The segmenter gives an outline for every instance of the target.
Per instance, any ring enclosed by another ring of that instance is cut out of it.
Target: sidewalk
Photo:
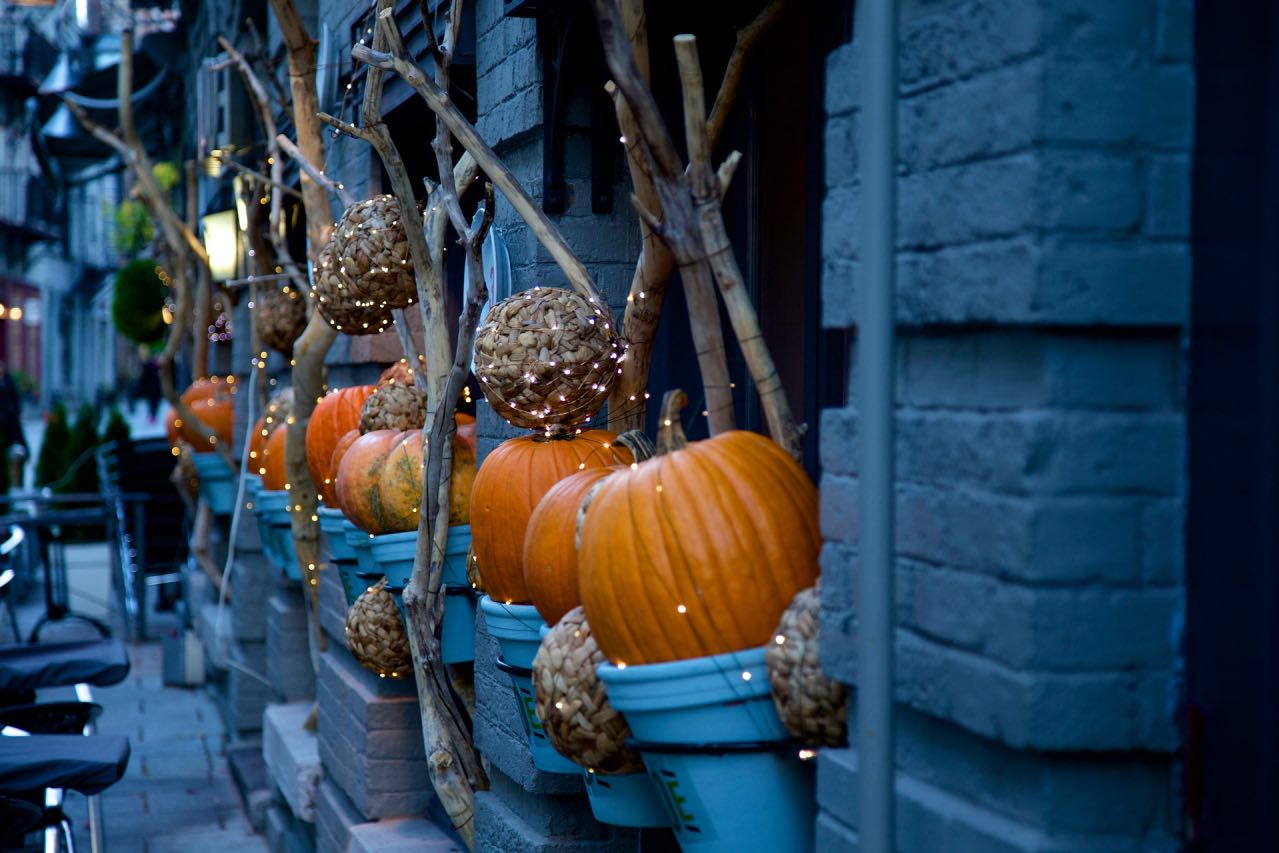
[[[225,752],[227,737],[215,707],[203,688],[172,688],[163,686],[161,643],[155,641],[129,646],[132,671],[124,683],[108,688],[94,688],[94,699],[105,708],[98,721],[99,733],[128,735],[133,750],[125,778],[102,794],[106,844],[109,853],[222,853],[226,851],[266,851],[265,839],[253,833],[228,772]],[[91,612],[90,602],[108,590],[106,545],[78,545],[74,570],[69,572],[72,602],[78,612]],[[81,850],[89,850],[86,800],[73,792],[67,796],[66,809],[75,821],[76,840]],[[52,625],[41,637],[46,640],[90,636],[74,621]],[[42,614],[42,602],[35,596],[18,610],[20,626],[26,632]],[[157,613],[149,626],[152,636],[159,637],[172,619]],[[69,689],[41,691],[40,700],[75,698]]]

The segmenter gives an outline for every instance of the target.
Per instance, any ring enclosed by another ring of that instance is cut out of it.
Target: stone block
[[[1149,180],[1147,192],[1146,233],[1154,237],[1188,239],[1190,232],[1191,194],[1191,171],[1189,156],[1154,157],[1149,168]]]
[[[300,821],[290,812],[287,806],[277,803],[267,807],[265,832],[267,844],[272,853],[312,853],[316,850],[314,829],[310,825]]]
[[[523,727],[524,713],[518,704],[509,676],[496,670],[493,662],[499,654],[496,641],[489,637],[484,627],[483,613],[477,615],[475,679],[477,707],[474,723],[474,741],[477,748],[494,768],[512,779],[526,790],[538,795],[578,793],[582,791],[582,781],[579,775],[550,773],[539,770],[533,765],[527,737]]]
[[[1155,53],[1157,60],[1168,62],[1191,62],[1194,58],[1194,15],[1193,0],[1159,0],[1158,5]]]
[[[265,682],[265,642],[251,643],[235,643],[227,649],[227,659],[230,664],[225,671],[224,677],[215,683],[217,703],[227,729],[234,734],[244,734],[261,731],[263,712],[272,698],[270,690]]]
[[[321,629],[335,642],[345,650],[347,647],[345,628],[345,618],[348,610],[345,596],[337,570],[332,564],[322,564],[319,570],[320,608]]]
[[[423,813],[434,795],[427,775],[414,682],[379,678],[360,667],[345,650],[332,647],[322,654],[317,689],[319,710],[318,743],[320,758],[332,782],[343,792],[363,818],[368,820]]]
[[[903,91],[910,93],[1013,64],[1032,55],[1040,47],[1042,4],[1037,0],[975,0],[971,2],[936,7],[920,5],[929,11],[901,25],[900,78]]]
[[[312,698],[315,693],[315,677],[310,654],[306,606],[301,588],[280,589],[272,595],[268,603],[267,660],[267,675],[276,695],[285,702],[295,702]]]
[[[363,817],[345,795],[329,779],[324,779],[318,784],[315,805],[316,853],[348,853],[350,840],[350,831],[353,826],[364,822]]]
[[[1130,154],[1050,149],[1040,153],[1038,222],[1042,227],[1075,230],[1125,232],[1132,230],[1142,216],[1145,191],[1138,159]]]
[[[1182,326],[1187,322],[1191,266],[1189,250],[1185,244],[1114,242],[1071,240],[1057,243],[1043,255],[1031,315],[1046,323],[1153,326]]]
[[[476,847],[483,850],[520,851],[524,853],[604,853],[608,851],[632,851],[636,849],[636,837],[634,831],[618,831],[615,837],[584,839],[568,836],[552,836],[540,833],[528,824],[510,807],[505,799],[495,792],[477,792],[475,819]],[[555,797],[541,797],[542,800],[553,801]]]
[[[264,713],[263,736],[263,751],[266,767],[274,783],[296,818],[305,823],[315,823],[317,791],[322,774],[316,734],[304,727],[313,705],[309,702],[270,705]]]
[[[1014,237],[1038,224],[1036,197],[1040,169],[1035,157],[1027,152],[993,159],[940,168],[927,172],[906,175],[898,183],[898,246],[917,249]]]
[[[1041,138],[1048,143],[1129,144],[1146,145],[1158,150],[1183,151],[1189,149],[1193,138],[1194,72],[1188,65],[1121,68],[1110,62],[1090,61],[1050,62],[1045,69],[1041,121]]]
[[[349,830],[350,840],[348,850],[352,853],[400,853],[405,850],[423,851],[423,853],[464,853],[466,848],[453,840],[449,835],[431,822],[421,818],[402,817],[354,825]]]

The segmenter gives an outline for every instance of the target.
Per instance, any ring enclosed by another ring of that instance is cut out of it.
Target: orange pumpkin
[[[263,453],[262,464],[258,467],[262,477],[263,489],[277,491],[284,490],[288,481],[285,458],[288,429],[282,424],[269,433]]]
[[[538,502],[561,479],[579,470],[632,462],[630,450],[615,443],[617,435],[604,430],[588,430],[580,434],[553,438],[538,434],[507,440],[491,452],[479,469],[472,488],[470,519],[476,563],[490,597],[500,601],[525,603],[529,601],[529,593],[524,580],[523,562],[524,542],[529,519]]]
[[[271,432],[265,420],[265,416],[260,416],[255,423],[249,437],[249,461],[248,470],[255,473],[263,466],[266,444]]]
[[[213,431],[216,439],[229,444],[231,440],[234,384],[230,380],[224,381],[217,377],[196,381],[183,392],[181,399],[192,411],[196,418]],[[200,436],[193,425],[184,424],[175,410],[171,410],[166,425],[166,431],[172,445],[180,437],[192,446],[193,452],[207,452],[215,449],[216,444]]]
[[[335,493],[338,504],[350,521],[370,534],[379,534],[389,532],[382,514],[382,506],[380,498],[381,474],[391,450],[404,434],[393,430],[376,430],[364,434],[352,443],[341,458],[336,470]]]
[[[352,429],[342,436],[335,447],[329,462],[326,468],[320,491],[326,506],[339,509],[341,508],[336,492],[337,471],[341,461],[349,449],[361,436],[358,429]],[[331,496],[331,501],[325,495]]]
[[[569,611],[581,603],[578,579],[577,532],[579,512],[586,498],[599,482],[619,469],[615,467],[592,467],[570,475],[553,486],[536,506],[529,521],[524,545],[523,564],[525,583],[533,603],[546,623],[554,626]]]
[[[734,430],[688,445],[678,428],[678,411],[667,411],[668,452],[604,480],[586,514],[579,553],[579,576],[583,605],[600,649],[614,663],[644,664],[713,655],[768,643],[781,615],[795,594],[817,581],[820,544],[817,490],[803,469],[774,442],[758,434]]]
[[[333,470],[330,466],[335,448],[339,440],[349,431],[356,428],[364,401],[375,390],[375,386],[365,385],[332,391],[317,403],[309,421],[306,434],[306,458],[309,471],[322,501],[326,506],[336,506],[336,497],[333,487]]]

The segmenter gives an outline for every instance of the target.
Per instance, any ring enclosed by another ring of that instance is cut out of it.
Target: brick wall
[[[1183,347],[1189,294],[1189,168],[1194,90],[1190,0],[1088,1],[980,0],[973,2],[903,2],[900,45],[897,416],[897,699],[899,703],[899,820],[902,849],[993,849],[1092,849],[1115,843],[1175,847],[1173,755],[1182,589],[1182,533],[1186,487]],[[823,662],[829,673],[856,684],[856,384],[845,408],[826,411],[822,420]],[[828,328],[855,327],[858,236],[856,44],[834,51],[827,65],[826,201],[823,212],[823,317]],[[851,751],[825,754],[820,762],[821,850],[854,844],[856,816],[850,793],[857,762]]]

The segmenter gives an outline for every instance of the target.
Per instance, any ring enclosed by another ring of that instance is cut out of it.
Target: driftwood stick
[[[305,459],[305,436],[311,415],[324,387],[324,359],[337,334],[312,306],[307,328],[294,344],[292,366],[293,411],[288,421],[285,462],[293,502],[292,533],[298,561],[308,588],[313,634],[317,648],[325,649],[328,642],[318,623],[318,599],[319,531],[317,509],[317,491]],[[269,0],[287,50],[292,113],[300,157],[313,164],[324,162],[323,128],[318,118],[318,94],[316,86],[317,44],[307,31],[292,0]],[[309,253],[314,261],[331,234],[333,223],[332,210],[326,190],[303,170],[300,181],[306,220]]]
[[[356,203],[357,199],[343,184],[328,177],[307,159],[301,153],[295,143],[284,134],[277,134],[276,140],[282,152],[296,161],[300,169],[328,192],[337,198],[343,207],[348,207]]]
[[[660,228],[654,220],[647,222],[661,237],[676,260],[685,288],[694,343],[707,401],[708,426],[712,436],[735,427],[732,397],[733,384],[729,373],[712,272],[707,264],[683,165],[674,154],[675,148],[652,95],[635,64],[617,7],[613,0],[593,0],[606,60],[615,82],[614,97],[623,96],[633,112],[637,130],[635,142],[650,160],[653,179],[663,216]]]
[[[619,375],[611,388],[609,400],[610,429],[619,432],[643,427],[645,416],[643,393],[646,389],[652,358],[652,348],[665,295],[675,267],[675,261],[665,243],[657,238],[648,222],[641,221],[642,249],[636,267],[621,324],[622,335],[630,344]],[[719,89],[707,128],[710,150],[714,150],[739,88],[748,57],[761,36],[775,21],[785,0],[775,0],[737,35],[737,40]],[[647,158],[638,142],[639,131],[625,98],[614,97],[616,113],[627,153],[628,165],[637,197],[651,210],[660,210]],[[623,28],[631,45],[634,62],[643,80],[649,80],[649,51],[643,0],[620,0],[619,7]],[[726,191],[739,157],[730,157],[720,168],[721,197]]]
[[[710,166],[705,122],[701,72],[695,36],[675,36],[674,44],[684,95],[687,146],[690,153],[690,184],[704,248],[727,308],[733,328],[753,379],[773,439],[797,460],[801,457],[803,430],[796,425],[779,375],[763,336],[723,221],[718,180]]]
[[[238,162],[231,158],[220,154],[213,154],[214,159],[224,166],[252,178],[265,185],[278,189],[284,194],[301,200],[301,195],[300,191],[290,186],[277,184],[272,181],[269,176]]]
[[[590,274],[568,246],[559,230],[527,192],[518,180],[453,103],[450,96],[429,79],[403,52],[399,55],[375,50],[363,45],[356,45],[351,52],[354,58],[373,67],[396,71],[423,99],[431,110],[447,125],[451,133],[475,158],[484,172],[528,225],[530,229],[560,267],[572,287],[584,297],[602,305],[603,301]]]
[[[212,281],[208,265],[192,264],[197,286],[192,327],[192,371],[196,379],[208,378],[209,345],[208,330],[210,317]],[[186,206],[186,229],[193,231],[198,230],[199,226],[197,174],[194,161],[189,160],[184,163]]]
[[[760,39],[782,14],[788,0],[772,0],[750,23],[736,33],[735,45],[727,65],[718,93],[706,124],[710,147],[713,151],[729,114],[751,53]]]

